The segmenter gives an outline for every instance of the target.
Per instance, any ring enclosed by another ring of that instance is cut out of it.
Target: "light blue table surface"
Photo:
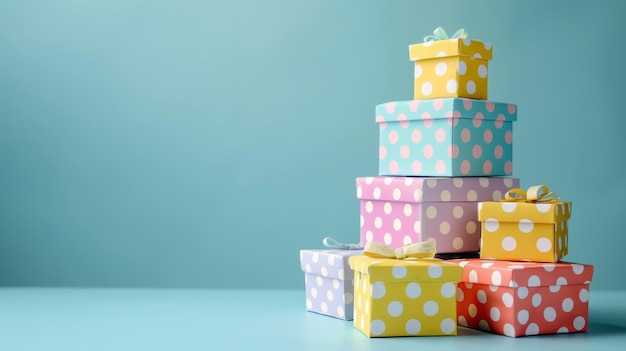
[[[484,350],[626,350],[626,292],[590,291],[589,333],[536,336],[515,339],[460,327],[457,337],[409,337],[369,339],[353,328],[352,323],[304,311],[304,290],[174,290],[152,289],[81,289],[59,288],[0,288],[0,351],[37,350],[231,350],[361,350]]]

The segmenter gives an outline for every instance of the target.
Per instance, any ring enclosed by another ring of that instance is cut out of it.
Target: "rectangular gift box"
[[[545,334],[585,332],[588,326],[588,310],[589,288],[593,273],[593,266],[566,262],[554,263],[545,263],[483,260],[479,259],[451,260],[447,262],[456,263],[464,268],[463,275],[457,291],[457,321],[458,325],[513,337],[529,335]]]
[[[513,104],[457,98],[389,102],[376,106],[376,121],[379,126],[379,175],[432,176],[494,176],[511,175],[513,167],[512,160],[513,138],[512,126],[517,117],[517,107]]]
[[[360,243],[362,247],[368,242],[379,242],[395,248],[427,240],[436,241],[438,254],[479,252],[480,248],[480,230],[477,211],[477,201],[499,200],[510,189],[519,187],[519,179],[507,177],[426,178],[422,177],[380,177],[361,177],[356,179],[357,197],[360,201]]]
[[[409,45],[409,57],[411,61],[415,61],[414,76],[414,100],[444,97],[464,97],[476,99],[487,99],[488,93],[488,62],[492,57],[492,45],[476,40],[462,39],[457,38]]]
[[[368,337],[412,336],[421,335],[457,335],[456,310],[456,287],[462,273],[461,267],[438,259],[398,260],[400,259],[373,258],[366,256],[351,256],[350,265],[354,271],[355,293],[355,303],[354,326]]]
[[[300,257],[301,267],[305,275],[306,303],[306,310],[346,320],[352,320],[353,316],[353,281],[354,275],[351,269],[348,261],[351,256],[362,254],[363,250],[300,250]]]
[[[567,221],[570,217],[572,206],[571,202],[561,202],[529,203],[520,201],[518,202],[482,202],[478,204],[478,216],[482,228],[481,258],[488,259],[543,262],[559,262],[568,252],[568,232]]]

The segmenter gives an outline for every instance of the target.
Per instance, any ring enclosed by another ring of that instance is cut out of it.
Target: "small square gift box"
[[[331,238],[324,238],[324,245],[332,249],[314,250],[300,250],[300,257],[301,268],[305,275],[306,303],[306,310],[346,320],[353,320],[353,281],[354,275],[348,261],[351,256],[363,254],[362,248],[355,244],[342,244]]]
[[[465,268],[457,290],[457,321],[458,325],[513,337],[542,334],[586,332],[588,327],[588,311],[589,289],[593,273],[593,266],[566,262],[549,263],[498,261],[475,259],[449,261]]]
[[[354,326],[368,337],[413,336],[438,335],[457,335],[456,310],[456,287],[462,273],[462,267],[434,258],[435,245],[429,241],[395,249],[378,243],[367,243],[362,255],[350,257],[350,266],[354,270],[355,298]]]
[[[478,221],[477,201],[497,201],[508,191],[519,186],[519,179],[506,177],[468,177],[464,178],[424,177],[361,177],[356,179],[357,196],[360,200],[360,245],[364,246],[368,242],[378,242],[396,248],[413,243],[429,240],[436,243],[438,254],[469,253],[473,252],[477,253],[480,249],[480,225]]]
[[[488,85],[488,62],[492,57],[492,45],[476,40],[467,39],[467,33],[462,29],[457,32],[450,38],[443,28],[439,27],[434,30],[434,34],[425,37],[423,43],[409,45],[409,60],[415,62],[414,75],[414,99],[428,99],[442,97],[463,97],[475,99],[487,99]]]
[[[478,207],[478,217],[481,222],[481,258],[503,260],[545,262],[559,262],[568,252],[568,230],[567,221],[570,217],[572,207],[572,203],[561,201],[544,185],[531,186],[527,192],[520,189],[513,189],[506,193],[504,199],[499,202],[479,202]]]
[[[378,105],[375,110],[379,131],[379,175],[428,176],[496,176],[511,175],[513,171],[512,155],[513,145],[513,122],[517,120],[517,106],[513,104],[488,101],[457,98],[435,99],[390,102]]]

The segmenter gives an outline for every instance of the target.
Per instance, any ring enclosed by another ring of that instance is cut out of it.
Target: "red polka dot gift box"
[[[302,270],[305,274],[306,310],[341,319],[348,320],[353,320],[353,281],[354,275],[348,261],[351,256],[362,254],[363,250],[300,250],[300,261]]]
[[[478,252],[480,248],[480,229],[478,220],[477,201],[499,200],[508,190],[519,187],[519,179],[507,177],[458,177],[454,178],[440,177],[379,177],[361,177],[356,179],[357,197],[360,201],[360,245],[364,246],[369,242],[380,242],[395,248],[409,244],[429,240],[436,242],[438,254]]]
[[[457,98],[389,102],[376,106],[376,121],[379,127],[379,175],[430,176],[496,176],[511,175],[513,170],[512,156],[513,144],[513,122],[517,120],[517,106],[513,104]]]
[[[498,261],[474,259],[448,261],[464,268],[463,275],[457,289],[457,321],[458,325],[513,337],[542,334],[586,332],[588,327],[588,311],[589,289],[593,273],[593,266],[566,262],[549,263]]]
[[[424,43],[413,44],[409,46],[409,59],[415,62],[414,73],[414,99],[426,99],[442,97],[465,97],[475,99],[487,99],[488,85],[488,62],[492,57],[492,45],[481,41],[458,37],[448,38],[442,28],[437,28],[434,36],[427,36]]]
[[[369,337],[417,336],[436,335],[457,335],[456,310],[456,287],[461,277],[462,269],[458,265],[434,258],[414,259],[410,258],[404,259],[369,257],[364,255],[350,257],[350,265],[354,271],[354,289],[355,302],[354,327]]]
[[[525,198],[526,193],[520,189],[513,189],[506,193],[504,201],[496,202],[478,202],[478,217],[481,222],[481,232],[482,238],[480,254],[480,258],[504,260],[544,262],[559,262],[568,252],[568,229],[567,222],[571,215],[572,203],[553,199],[543,202],[536,202],[537,191],[544,194],[548,191],[547,186],[536,186],[529,188],[529,193],[534,193],[534,200]],[[511,193],[523,192],[524,197],[516,201],[507,201]]]

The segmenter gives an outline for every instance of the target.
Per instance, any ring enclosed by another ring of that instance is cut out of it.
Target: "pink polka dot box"
[[[512,157],[513,142],[512,125],[517,118],[517,105],[490,101],[459,98],[442,98],[438,99],[403,101],[381,104],[376,107],[376,120],[379,126],[379,175],[432,176],[496,176],[511,175],[513,170]]]
[[[510,189],[519,187],[519,179],[508,177],[381,177],[361,177],[356,179],[357,197],[360,201],[360,243],[363,247],[368,242],[379,242],[395,248],[427,240],[435,241],[438,254],[472,253],[480,251],[480,225],[478,218],[477,205],[478,201],[499,201]]]
[[[457,290],[457,319],[458,325],[513,337],[542,334],[571,333],[586,332],[588,327],[588,311],[589,289],[592,278],[594,267],[590,265],[565,262],[553,263],[498,261],[478,259],[448,260],[465,268]]]

